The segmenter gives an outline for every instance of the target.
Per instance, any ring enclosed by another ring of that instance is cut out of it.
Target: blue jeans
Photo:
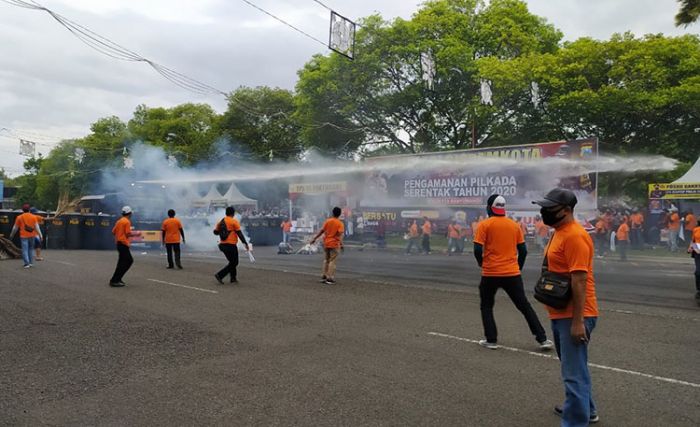
[[[25,266],[33,264],[34,253],[34,249],[35,237],[29,238],[21,238],[21,244],[23,261]]]
[[[558,319],[551,321],[555,345],[561,365],[561,373],[565,388],[565,401],[563,407],[561,427],[569,427],[588,426],[591,415],[596,413],[596,407],[593,399],[591,379],[588,364],[588,344],[573,341],[571,333],[572,318]],[[588,317],[583,320],[589,339],[592,331],[596,326],[597,317]]]

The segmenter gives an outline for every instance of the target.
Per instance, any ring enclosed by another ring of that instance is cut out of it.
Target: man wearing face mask
[[[599,420],[592,394],[591,378],[588,366],[588,343],[598,317],[598,311],[593,272],[594,245],[591,238],[584,228],[574,220],[574,208],[577,202],[576,196],[570,191],[556,188],[547,193],[543,199],[532,202],[541,206],[541,215],[544,223],[556,229],[545,252],[547,271],[570,276],[572,298],[564,309],[557,309],[547,306],[551,321],[555,345],[561,365],[561,373],[565,388],[565,401],[563,406],[556,406],[554,412],[562,418],[562,426],[586,426]]]
[[[482,276],[479,288],[481,313],[485,337],[479,344],[490,349],[497,349],[497,329],[493,313],[496,292],[502,287],[516,307],[524,316],[532,333],[543,351],[553,348],[553,341],[547,340],[546,333],[530,303],[525,296],[521,274],[527,253],[523,232],[517,222],[506,217],[505,200],[503,196],[494,194],[487,200],[487,211],[489,218],[483,221],[478,227],[474,241],[474,254],[479,266],[482,267]]]

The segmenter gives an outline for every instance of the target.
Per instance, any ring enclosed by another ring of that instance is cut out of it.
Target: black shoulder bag
[[[214,234],[219,236],[219,237],[221,241],[225,241],[228,237],[230,233],[230,232],[227,227],[225,220],[225,218],[223,218],[219,223],[217,228],[214,230]]]
[[[563,309],[567,307],[572,297],[571,282],[571,275],[555,273],[548,270],[548,256],[549,244],[544,257],[542,268],[541,275],[534,288],[534,296],[536,300],[546,305],[556,309]]]

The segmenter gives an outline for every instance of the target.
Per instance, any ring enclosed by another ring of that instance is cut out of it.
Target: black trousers
[[[696,291],[700,293],[700,254],[695,254],[694,258],[695,266],[695,273]]]
[[[535,312],[526,297],[523,286],[522,277],[520,275],[509,277],[490,277],[482,276],[479,288],[481,307],[481,313],[485,336],[487,341],[493,343],[497,342],[497,329],[493,313],[493,309],[495,302],[495,296],[499,288],[503,288],[508,295],[515,306],[524,316],[532,333],[538,342],[546,341],[546,333]]]
[[[239,262],[238,250],[236,245],[230,244],[219,244],[219,249],[223,252],[225,256],[228,261],[227,265],[217,273],[217,276],[222,279],[229,273],[231,282],[237,281],[237,266]]]
[[[173,251],[175,258],[175,264],[181,268],[180,255],[181,255],[180,244],[178,243],[166,243],[167,258],[168,262],[168,265],[171,269],[173,266]]]
[[[116,283],[121,282],[124,275],[129,269],[133,263],[133,258],[130,252],[129,246],[127,246],[121,243],[117,243],[118,259],[117,265],[114,273],[110,281],[112,283]]]
[[[430,246],[430,236],[426,234],[423,234],[422,239],[422,248],[425,253],[429,253],[431,251]]]

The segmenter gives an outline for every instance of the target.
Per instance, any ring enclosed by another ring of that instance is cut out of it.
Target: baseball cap
[[[577,204],[577,199],[574,193],[568,190],[563,189],[559,188],[555,188],[546,194],[543,199],[531,202],[535,204],[539,205],[545,208],[548,208],[556,206],[568,206],[572,208]]]
[[[505,215],[506,211],[505,207],[506,203],[505,199],[503,196],[497,195],[496,197],[489,201],[492,203],[488,206],[490,206],[493,213],[497,215]]]
[[[37,208],[33,207],[31,207],[29,211],[34,214],[39,212]]]
[[[129,214],[132,213],[132,208],[129,206],[124,206],[121,211],[123,215]]]

